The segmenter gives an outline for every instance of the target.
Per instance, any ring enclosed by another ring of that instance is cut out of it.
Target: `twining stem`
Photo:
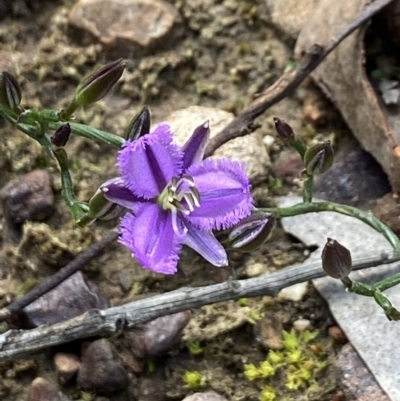
[[[123,144],[126,141],[122,138],[109,132],[100,130],[86,125],[72,122],[69,122],[73,134],[90,139],[95,141],[100,142],[120,148]],[[66,123],[64,122],[54,122],[49,124],[49,129],[56,130]]]
[[[388,227],[373,215],[360,210],[354,207],[330,202],[311,202],[309,203],[300,203],[289,207],[281,208],[260,208],[260,211],[274,214],[276,218],[291,217],[307,213],[329,211],[336,212],[345,215],[357,218],[373,228],[384,236],[392,246],[396,252],[400,254],[400,242],[398,238],[389,227]]]
[[[313,192],[314,176],[311,175],[304,179],[303,190],[303,202],[306,203],[311,203],[312,201]]]
[[[69,171],[69,163],[68,159],[67,154],[63,148],[54,150],[54,155],[57,160],[60,167],[61,176],[62,184],[62,194],[65,201],[73,216],[74,221],[78,221],[87,210],[83,210],[83,206],[81,203],[77,202],[75,197],[72,180]]]
[[[393,231],[374,216],[351,206],[327,202],[311,202],[307,203],[301,203],[285,208],[264,208],[259,210],[264,212],[273,213],[277,218],[290,217],[313,212],[331,211],[357,218],[370,226],[383,235],[388,241],[397,253],[400,254],[400,241]],[[381,281],[375,284],[367,284],[351,280],[348,276],[341,280],[348,290],[357,294],[372,297],[374,298],[384,311],[389,320],[400,320],[400,312],[395,308],[387,297],[382,292],[387,289],[399,284],[400,282],[400,274],[396,274]]]
[[[397,285],[400,284],[400,273],[398,273],[394,275],[386,278],[380,281],[374,285],[377,290],[381,291],[385,291],[385,290]]]

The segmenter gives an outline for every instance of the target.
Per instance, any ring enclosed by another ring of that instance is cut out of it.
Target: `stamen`
[[[194,198],[192,194],[190,193],[186,193],[182,195],[184,196],[183,197],[186,201],[188,207],[191,213],[194,209]]]
[[[182,204],[178,199],[174,199],[169,203],[172,205],[178,210],[182,213],[186,215],[190,214],[189,213],[189,212]]]
[[[175,176],[172,178],[170,184],[166,186],[162,192],[158,197],[158,201],[161,207],[165,210],[171,210],[171,212],[175,213],[179,212],[185,215],[188,215],[195,210],[195,208],[200,206],[200,195],[191,176],[186,174],[179,178]]]
[[[179,225],[178,220],[177,209],[173,209],[171,210],[172,220],[172,225],[174,233],[178,236],[185,236],[188,230],[187,229],[184,225],[182,225],[182,229],[181,231]]]
[[[194,185],[191,189],[191,193],[193,197],[194,205],[197,207],[201,206],[200,205],[200,194],[198,190]]]

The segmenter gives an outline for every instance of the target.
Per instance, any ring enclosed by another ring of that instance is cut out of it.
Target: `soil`
[[[172,111],[192,105],[215,107],[237,113],[291,65],[293,42],[273,26],[262,1],[207,0],[169,1],[184,16],[185,36],[172,48],[128,61],[129,68],[115,90],[103,101],[76,114],[79,121],[119,134],[129,120],[145,104],[150,107],[153,120],[160,121]],[[250,300],[250,310],[256,310],[254,321],[250,319],[233,328],[223,314],[206,308],[193,312],[193,321],[210,312],[222,319],[214,335],[206,340],[198,338],[203,352],[196,356],[189,352],[189,342],[183,340],[166,355],[151,360],[152,368],[139,375],[130,371],[132,385],[124,396],[111,394],[109,400],[138,399],[144,380],[166,391],[165,401],[180,400],[196,390],[214,390],[230,400],[258,401],[263,387],[271,384],[279,395],[278,400],[306,400],[331,401],[341,388],[333,362],[339,349],[328,336],[328,328],[334,323],[325,304],[311,285],[302,302],[271,299]],[[21,85],[26,107],[62,108],[67,105],[79,80],[97,66],[108,61],[99,45],[81,46],[69,38],[66,20],[67,10],[75,2],[66,0],[41,3],[41,8],[29,6],[22,15],[9,15],[0,22],[0,51],[11,52],[19,60],[14,73]],[[0,306],[4,306],[25,290],[23,283],[35,282],[53,273],[96,240],[104,236],[113,224],[96,223],[88,228],[80,229],[75,226],[61,196],[60,178],[56,165],[34,141],[3,122],[1,127],[0,158],[0,187],[17,176],[42,167],[52,172],[57,211],[44,223],[25,224],[22,245],[10,245],[2,238],[1,262],[2,278],[8,280],[5,291],[1,293]],[[254,324],[269,309],[282,315],[283,329],[291,331],[293,322],[301,318],[308,319],[319,334],[316,344],[322,359],[329,364],[299,390],[293,392],[286,387],[287,377],[283,372],[269,380],[249,381],[244,374],[244,364],[256,364],[265,359],[266,351],[255,341]],[[172,277],[153,274],[142,270],[125,250],[116,243],[102,256],[84,268],[85,273],[115,305],[127,302],[139,295],[169,291],[184,286],[201,286],[227,279],[221,270],[210,266],[189,249],[184,251],[179,273]],[[344,124],[334,109],[308,80],[295,94],[276,105],[258,120],[264,135],[274,136],[271,116],[278,115],[287,121],[309,141],[325,138],[340,139],[347,134]],[[101,183],[116,175],[114,150],[103,144],[97,144],[81,138],[73,138],[67,146],[76,193],[81,201],[89,199]],[[55,349],[44,353],[13,362],[0,362],[0,398],[5,401],[26,400],[29,383],[39,375],[55,382],[55,374],[52,359]],[[278,227],[269,241],[254,257],[266,265],[272,271],[305,259],[305,250]],[[261,204],[271,204],[274,196],[298,191],[298,181],[287,185],[272,175],[260,188],[254,189]],[[191,388],[182,380],[186,371],[199,371],[207,378],[201,388]],[[96,395],[85,393],[74,383],[61,390],[75,400],[94,400]],[[239,277],[247,277],[244,267],[247,256],[233,255],[233,264]],[[276,160],[284,147],[278,140],[268,147],[272,161]],[[112,339],[122,356],[130,353],[122,341]],[[196,334],[185,331],[185,337],[196,342]],[[207,35],[200,35],[205,28],[209,31]]]

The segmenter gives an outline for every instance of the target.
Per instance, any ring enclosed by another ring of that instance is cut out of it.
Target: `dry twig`
[[[374,15],[394,0],[375,0],[361,11],[354,19],[345,25],[341,33],[327,44],[314,44],[304,56],[295,70],[285,73],[271,86],[263,93],[217,135],[209,141],[206,151],[206,156],[210,156],[213,152],[225,143],[235,138],[250,134],[256,130],[260,125],[254,123],[254,120],[261,115],[273,105],[292,93],[301,83],[327,56],[334,49],[349,35],[367,21]]]
[[[283,288],[298,283],[321,277],[325,275],[319,262],[309,264],[305,263],[280,270],[270,274],[265,274],[258,277],[244,280],[235,280],[208,286],[196,288],[186,287],[174,291],[103,310],[91,310],[75,318],[49,326],[43,326],[30,330],[10,330],[0,336],[0,360],[13,359],[25,356],[30,353],[39,351],[49,347],[88,337],[110,335],[124,330],[128,330],[140,323],[148,322],[158,317],[200,307],[209,304],[246,297],[253,297],[263,295],[275,296]],[[359,269],[400,261],[400,256],[394,253],[390,255],[382,255],[378,258],[374,255],[368,255],[364,258],[355,261],[353,269]]]

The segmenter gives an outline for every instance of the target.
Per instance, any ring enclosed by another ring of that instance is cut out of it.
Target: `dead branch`
[[[295,70],[285,73],[271,86],[263,93],[217,135],[209,141],[206,151],[206,157],[210,156],[217,149],[225,143],[235,138],[247,135],[255,131],[260,125],[255,123],[254,120],[261,115],[273,105],[292,93],[303,81],[327,56],[334,49],[349,35],[372,17],[383,8],[394,0],[375,0],[361,11],[353,20],[346,24],[340,34],[328,43],[324,44],[314,44],[304,56]]]
[[[73,319],[49,326],[43,326],[30,330],[9,330],[0,336],[0,360],[14,359],[25,356],[30,353],[39,351],[49,347],[88,337],[97,336],[111,335],[121,331],[131,329],[136,325],[153,320],[158,317],[200,307],[204,305],[246,297],[251,297],[267,295],[274,296],[283,288],[298,283],[321,277],[325,275],[319,262],[309,263],[305,262],[270,274],[265,274],[255,278],[240,280],[233,280],[213,285],[195,288],[187,287],[174,291],[103,310],[91,310]],[[400,256],[393,253],[379,256],[369,255],[354,262],[354,270],[396,262],[400,260]]]

